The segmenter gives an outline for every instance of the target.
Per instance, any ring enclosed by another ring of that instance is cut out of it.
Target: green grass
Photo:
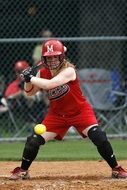
[[[55,161],[60,160],[58,161],[67,160],[96,160],[101,159],[101,158],[97,151],[95,146],[88,140],[66,140],[62,141],[53,141],[46,143],[46,145],[45,146],[41,146],[39,153],[37,157],[37,160],[48,161]],[[15,161],[21,160],[22,152],[25,144],[24,142],[20,143],[15,142],[11,143],[13,142],[9,143],[0,143],[0,160],[3,161],[3,160],[8,161],[10,160]],[[113,147],[113,148],[118,160],[123,160],[127,159],[127,141],[125,140],[112,140],[110,141]]]

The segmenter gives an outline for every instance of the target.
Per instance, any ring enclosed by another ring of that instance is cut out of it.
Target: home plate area
[[[37,161],[33,162],[30,168],[30,174],[31,178],[28,180],[19,180],[15,181],[9,180],[10,173],[15,167],[20,166],[20,162],[0,162],[0,168],[1,172],[0,177],[0,190],[55,190],[103,190],[126,190],[127,188],[127,179],[112,179],[111,176],[111,170],[110,168],[105,161],[100,160],[98,161],[73,161],[45,162]],[[127,166],[127,161],[119,161],[120,165],[122,165],[126,170]]]

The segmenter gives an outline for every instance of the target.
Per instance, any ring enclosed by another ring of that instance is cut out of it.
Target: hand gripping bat
[[[31,67],[31,70],[34,70],[32,71],[37,70],[43,67],[43,63],[41,62],[40,62],[36,65]],[[24,76],[22,72],[20,75],[20,76],[23,80],[24,78]]]

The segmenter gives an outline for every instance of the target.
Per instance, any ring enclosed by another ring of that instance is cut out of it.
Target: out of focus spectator
[[[29,98],[31,97],[26,96],[25,92],[24,91],[24,82],[20,75],[22,72],[24,70],[29,67],[29,63],[25,60],[20,60],[16,62],[14,66],[15,78],[11,83],[10,81],[10,83],[6,88],[3,94],[3,96],[2,100],[6,100],[7,104],[10,108],[11,110],[12,108],[14,112],[15,111],[18,109],[20,111],[22,110],[23,112],[24,106],[28,105],[26,106],[30,108],[33,103],[33,97]]]
[[[4,95],[5,98],[11,98],[11,97],[13,98],[18,96],[22,93],[23,87],[23,81],[20,76],[21,72],[28,67],[29,67],[29,63],[27,61],[23,60],[20,60],[16,62],[14,66],[15,75],[15,79],[9,84],[5,90]]]
[[[22,99],[23,96],[23,103],[25,102],[26,104],[26,97],[28,101],[28,99],[24,92],[23,88],[24,82],[21,78],[20,75],[22,71],[28,67],[29,67],[29,63],[27,61],[23,60],[20,60],[16,62],[14,66],[15,75],[15,79],[11,81],[9,85],[6,87],[5,87],[4,91],[1,95],[0,100],[0,112],[3,112],[8,110],[8,108],[12,109],[17,108],[17,103],[18,105],[21,104],[19,105],[23,104],[20,102]],[[30,98],[29,99],[30,101]]]
[[[3,113],[7,111],[8,111],[8,109],[12,110],[16,117],[21,118],[25,119],[23,120],[31,121],[35,123],[36,123],[43,119],[47,111],[48,105],[48,99],[46,94],[39,91],[37,94],[30,97],[31,96],[26,96],[26,94],[24,90],[24,81],[21,77],[20,75],[22,72],[24,70],[29,67],[29,63],[27,61],[23,60],[20,60],[16,62],[14,66],[15,75],[15,79],[6,87],[4,92],[0,97],[0,112]],[[38,107],[38,109],[35,108]]]
[[[41,60],[41,55],[42,43],[44,42],[37,44],[34,49],[33,52],[32,56],[33,62],[34,66],[35,65]],[[44,28],[46,29],[44,29],[41,31],[39,36],[45,38],[49,38],[53,37],[53,33],[48,29]]]

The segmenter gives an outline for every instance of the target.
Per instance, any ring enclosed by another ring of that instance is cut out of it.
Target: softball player
[[[92,108],[83,95],[81,91],[77,74],[74,65],[69,62],[65,57],[66,48],[64,46],[60,41],[53,39],[46,41],[42,48],[42,60],[44,67],[36,74],[35,70],[29,69],[24,70],[23,73],[25,84],[24,88],[28,96],[31,96],[38,92],[41,88],[42,89],[47,91],[50,104],[48,112],[45,118],[42,122],[46,127],[46,132],[41,135],[37,135],[33,134],[28,137],[24,148],[22,160],[21,167],[18,167],[13,170],[10,179],[14,180],[19,179],[25,179],[29,178],[28,169],[33,161],[36,157],[39,149],[42,144],[42,146],[48,141],[54,139],[62,139],[70,126],[74,126],[81,136],[84,137],[88,136],[91,141],[95,144],[99,153],[106,161],[111,168],[113,178],[127,178],[127,173],[122,167],[118,165],[110,143],[107,138],[106,133],[102,130],[97,121],[94,112]]]

